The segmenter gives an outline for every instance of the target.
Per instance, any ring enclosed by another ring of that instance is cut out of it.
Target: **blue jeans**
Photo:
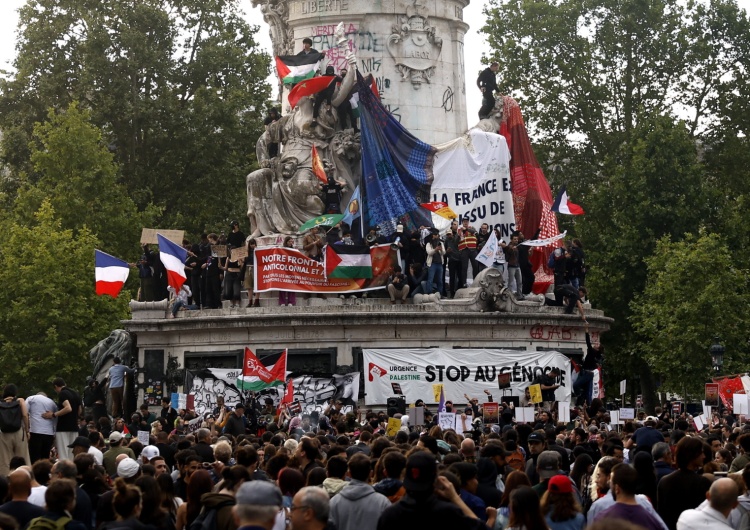
[[[173,316],[177,316],[176,315],[182,307],[184,307],[188,310],[197,310],[198,306],[194,304],[188,305],[182,304],[184,303],[180,300],[178,299],[174,302],[173,306],[172,311]]]
[[[431,294],[434,292],[443,293],[444,276],[443,267],[441,263],[437,263],[433,262],[430,266],[428,271],[428,275],[426,289],[427,289],[426,294]],[[433,291],[433,281],[435,282],[436,287]]]
[[[591,400],[592,386],[594,375],[592,371],[580,369],[578,377],[573,385],[573,393],[581,398],[581,395],[589,404]]]

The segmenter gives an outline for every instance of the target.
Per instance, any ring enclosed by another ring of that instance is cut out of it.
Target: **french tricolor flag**
[[[96,291],[96,295],[108,295],[114,298],[117,297],[129,275],[130,270],[128,263],[103,252],[95,249],[95,269]]]
[[[186,280],[185,265],[187,258],[187,251],[177,244],[157,233],[160,259],[167,272],[168,285],[179,291],[181,287]]]
[[[580,206],[573,203],[569,200],[566,190],[566,186],[563,186],[555,200],[551,208],[551,211],[570,215],[580,215],[585,213],[583,209]]]

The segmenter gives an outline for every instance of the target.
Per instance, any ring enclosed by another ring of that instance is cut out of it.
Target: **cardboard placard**
[[[389,418],[388,423],[386,429],[386,436],[395,436],[398,432],[401,426],[401,422],[400,419],[393,418]]]
[[[235,248],[231,248],[231,256],[230,260],[233,262],[246,258],[248,255],[247,246]]]
[[[181,246],[184,238],[184,230],[174,230],[143,228],[140,240],[141,244],[158,244],[157,233],[176,244]]]
[[[631,420],[635,419],[635,409],[633,408],[620,408],[619,411],[619,415],[621,420]]]
[[[483,404],[483,420],[485,424],[495,424],[499,423],[499,404],[494,402],[489,402]]]
[[[212,245],[211,248],[212,255],[214,255],[217,257],[226,257],[227,255],[227,245]]]
[[[536,404],[543,402],[542,396],[541,385],[539,384],[529,385],[529,389],[530,399],[531,403]]]

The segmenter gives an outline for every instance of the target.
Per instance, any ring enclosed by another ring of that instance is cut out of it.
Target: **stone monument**
[[[348,52],[355,52],[357,59],[357,67],[364,77],[372,73],[384,105],[411,133],[426,143],[436,144],[452,140],[467,130],[463,40],[469,26],[461,19],[469,0],[379,0],[375,2],[364,0],[252,0],[254,6],[259,6],[270,29],[274,55],[291,55],[301,50],[303,38],[310,38],[316,50],[325,53],[326,59],[322,69],[331,64],[337,73],[343,68],[351,69],[347,61]],[[342,22],[348,45],[340,47],[335,33],[337,25]],[[286,97],[282,96],[282,110],[289,111]]]

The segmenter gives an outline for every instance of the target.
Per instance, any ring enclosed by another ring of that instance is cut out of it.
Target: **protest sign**
[[[535,423],[535,412],[534,407],[518,407],[515,409],[516,413],[516,421],[520,423]]]
[[[432,387],[434,402],[437,403],[441,400],[440,399],[441,390],[443,390],[443,385],[441,384],[433,384]]]
[[[529,391],[530,399],[531,403],[537,404],[543,401],[542,397],[541,384],[534,384],[529,386]]]
[[[438,414],[438,425],[444,430],[452,429],[455,427],[456,419],[456,413],[451,413],[442,412]]]
[[[708,406],[718,407],[719,403],[719,383],[706,383],[705,386],[705,401]]]
[[[372,278],[353,279],[341,278],[326,278],[324,272],[324,264],[308,257],[298,250],[284,247],[266,247],[255,249],[255,293],[276,290],[282,290],[296,292],[355,292],[385,289],[394,266],[398,264],[398,253],[387,245],[377,245],[370,248],[372,267]]]
[[[230,260],[234,262],[247,257],[248,255],[248,250],[246,246],[240,247],[231,249],[231,255]]]
[[[559,368],[562,374],[554,381],[561,386],[555,392],[556,400],[570,401],[571,375],[571,361],[562,353],[551,351],[526,351],[489,349],[395,348],[378,350],[364,348],[363,353],[366,376],[365,380],[366,404],[371,405],[384,404],[392,394],[391,383],[396,382],[400,384],[408,402],[414,402],[418,399],[437,403],[432,385],[442,383],[446,401],[461,402],[464,395],[478,395],[495,387],[497,377],[510,373],[510,396],[522,397],[526,388],[538,377],[548,374],[553,367]]]
[[[488,402],[483,404],[483,420],[485,424],[495,424],[499,423],[499,403]]]
[[[560,401],[558,404],[558,421],[566,423],[570,422],[570,402]]]
[[[168,230],[158,229],[142,228],[141,241],[140,239],[141,244],[158,244],[157,233],[160,234],[167,239],[181,246],[184,238],[184,230]]]
[[[401,426],[401,422],[400,419],[393,418],[389,418],[386,429],[386,436],[395,436],[398,432]]]
[[[621,408],[620,407],[619,412],[620,419],[625,420],[630,420],[635,419],[635,409],[633,408]]]
[[[150,433],[149,431],[145,431],[139,430],[137,433],[137,440],[145,446],[149,445],[150,443]]]
[[[212,254],[216,256],[217,257],[227,257],[227,245],[212,245],[211,248]]]

